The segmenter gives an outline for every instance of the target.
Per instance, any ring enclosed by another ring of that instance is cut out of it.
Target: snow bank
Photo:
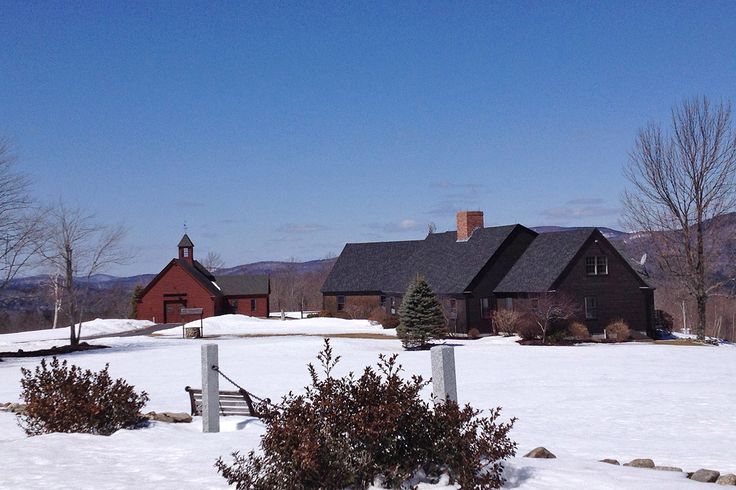
[[[346,334],[364,334],[383,335],[390,337],[397,335],[395,329],[385,329],[381,326],[372,324],[367,320],[349,320],[334,318],[315,318],[299,320],[284,320],[264,319],[240,315],[224,315],[215,317],[210,317],[203,320],[204,336],[272,335],[323,335]],[[160,331],[155,335],[176,338],[182,336],[182,327],[176,327]],[[196,320],[185,325],[185,327],[200,327],[200,320]]]
[[[0,335],[0,351],[7,351],[20,349],[29,350],[48,348],[54,345],[61,345],[68,342],[70,335],[70,328],[67,326],[54,329],[48,329]],[[141,329],[154,325],[152,321],[144,320],[120,319],[99,319],[83,322],[81,331],[82,339],[94,336],[119,333]]]

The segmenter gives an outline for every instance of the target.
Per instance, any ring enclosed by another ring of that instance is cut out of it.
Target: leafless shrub
[[[568,327],[568,332],[571,336],[577,340],[582,341],[589,340],[591,337],[590,333],[587,327],[583,323],[577,322],[572,322]]]
[[[627,340],[630,336],[631,331],[629,326],[622,320],[618,320],[606,326],[606,337],[614,339],[618,342],[623,342]]]
[[[497,332],[503,335],[509,336],[516,333],[521,315],[520,313],[513,310],[501,308],[493,312],[493,322]]]

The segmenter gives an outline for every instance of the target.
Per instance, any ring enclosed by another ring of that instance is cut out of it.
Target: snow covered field
[[[736,348],[639,344],[562,347],[521,347],[509,339],[487,338],[476,341],[451,341],[456,347],[459,398],[479,408],[503,405],[503,416],[519,418],[511,435],[519,444],[519,456],[542,444],[557,455],[557,460],[512,459],[507,469],[508,488],[537,489],[654,489],[703,488],[703,484],[686,480],[682,474],[606,465],[597,460],[614,457],[622,462],[639,457],[653,458],[656,464],[678,466],[690,472],[702,467],[736,473]],[[202,435],[200,423],[173,425],[158,423],[147,429],[119,432],[110,437],[57,434],[27,438],[16,423],[14,415],[0,411],[0,488],[151,488],[162,489],[225,488],[225,482],[212,467],[217,456],[227,456],[231,451],[255,448],[264,426],[253,419],[223,419],[223,433]],[[220,369],[257,395],[276,398],[290,390],[298,392],[309,382],[305,366],[322,347],[322,338],[311,336],[236,337],[242,319],[225,318],[205,324],[205,334],[225,337],[202,340],[181,340],[179,328],[158,337],[117,337],[97,341],[113,348],[64,356],[85,368],[100,369],[109,361],[111,375],[123,377],[152,397],[145,411],[189,411],[185,385],[200,386],[200,346],[207,341],[219,343]],[[375,364],[378,354],[397,352],[407,374],[430,375],[429,352],[404,352],[396,339],[334,338],[333,348],[342,358],[337,374],[361,370],[366,364]],[[281,322],[270,320],[248,321],[260,333],[356,333],[356,329],[377,334],[376,327],[345,320],[316,319]],[[39,359],[17,358],[0,362],[0,402],[19,400],[20,367],[34,367]],[[0,336],[4,350],[22,349],[23,342],[39,342],[41,333]],[[223,379],[221,389],[230,388]]]
[[[240,315],[222,315],[222,316],[206,318],[202,320],[204,336],[273,335],[323,335],[346,334],[363,334],[395,336],[395,329],[385,329],[377,324],[372,324],[366,320],[348,320],[333,318],[317,318],[298,320],[290,320],[264,319]],[[156,332],[156,336],[163,336],[175,338],[182,336],[182,327],[173,327],[173,328]],[[200,327],[200,319],[186,324],[185,327]]]
[[[17,333],[0,335],[0,351],[14,351],[21,349],[27,351],[50,348],[55,345],[63,345],[68,342],[70,335],[70,326],[48,329]],[[88,337],[100,335],[113,334],[141,329],[154,325],[152,321],[144,320],[118,319],[97,319],[85,322],[82,326],[81,335],[83,341]]]

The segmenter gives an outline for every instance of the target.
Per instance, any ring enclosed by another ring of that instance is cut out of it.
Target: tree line
[[[676,316],[678,302],[682,303],[683,316],[687,316],[686,302],[696,305],[690,317],[696,336],[703,339],[710,321],[709,332],[728,336],[728,326],[736,330],[736,313],[731,303],[736,287],[736,247],[725,246],[733,240],[735,227],[723,218],[736,210],[736,134],[730,101],[713,103],[706,97],[696,97],[675,105],[666,124],[653,122],[639,131],[623,170],[629,184],[623,197],[624,215],[629,228],[646,239],[654,249],[649,254],[662,274],[661,302]],[[122,246],[126,231],[124,227],[99,222],[93,214],[61,200],[52,204],[41,204],[32,198],[30,179],[18,167],[7,141],[0,140],[0,291],[23,271],[41,269],[50,272],[54,309],[54,324],[63,321],[70,326],[70,344],[78,344],[83,321],[90,307],[90,277],[114,265],[127,263],[132,258],[128,249]],[[295,267],[272,277],[272,310],[316,310],[321,308],[320,288],[329,271],[330,263],[322,270],[299,273]],[[209,267],[216,269],[225,265],[216,253],[205,259]],[[715,314],[708,314],[709,304],[715,301]]]
[[[43,204],[32,197],[30,178],[18,169],[17,162],[7,141],[3,140],[0,144],[0,274],[0,290],[4,288],[23,271],[42,270],[49,272],[54,299],[54,324],[64,320],[70,326],[70,345],[78,345],[81,334],[82,321],[90,304],[91,277],[113,265],[126,263],[132,258],[128,249],[122,247],[126,229],[121,225],[108,225],[97,220],[93,214],[61,200],[51,204]]]

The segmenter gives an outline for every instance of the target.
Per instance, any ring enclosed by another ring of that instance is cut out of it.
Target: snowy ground
[[[298,311],[292,311],[284,312],[285,317],[293,319],[306,319],[309,314],[317,314],[319,311],[310,310],[308,311],[306,310],[302,312]],[[269,317],[274,318],[280,318],[281,314],[280,310],[275,312],[270,312]]]
[[[508,488],[537,489],[650,489],[703,488],[680,474],[606,465],[597,460],[612,457],[624,462],[637,457],[653,458],[657,464],[678,466],[690,472],[702,467],[736,473],[736,411],[732,408],[736,395],[736,349],[729,346],[714,347],[638,344],[555,347],[518,346],[512,339],[487,338],[476,341],[455,341],[459,398],[479,408],[503,405],[503,416],[519,418],[511,437],[518,442],[520,455],[541,444],[559,456],[554,460],[511,459],[507,469]],[[264,426],[253,419],[223,419],[223,433],[202,435],[200,423],[173,425],[158,423],[145,430],[119,432],[110,437],[58,434],[26,438],[12,414],[0,412],[0,488],[152,488],[160,489],[225,488],[224,482],[211,466],[217,457],[256,447]],[[299,391],[309,382],[305,366],[322,347],[322,339],[312,336],[235,337],[238,320],[224,317],[222,323],[205,324],[205,335],[220,331],[225,337],[202,340],[179,340],[180,328],[162,337],[107,338],[100,342],[113,348],[65,356],[85,368],[99,369],[109,362],[111,374],[123,377],[152,397],[146,411],[189,411],[185,385],[200,385],[200,346],[207,341],[220,344],[220,369],[256,394],[276,398],[290,390]],[[397,352],[407,374],[430,375],[429,352],[404,352],[396,339],[334,338],[332,347],[342,358],[337,375],[375,363],[379,353]],[[290,333],[354,333],[356,328],[369,330],[371,326],[332,318],[283,322]],[[17,358],[0,362],[0,402],[18,400],[20,367],[34,367],[39,359]],[[37,332],[0,337],[0,342],[19,349],[24,335],[37,342]],[[249,321],[250,328],[282,328],[277,320]]]
[[[298,320],[290,320],[264,319],[240,315],[225,315],[221,316],[206,318],[201,321],[205,337],[219,336],[287,335],[324,335],[347,334],[365,334],[392,337],[396,335],[395,329],[385,329],[380,325],[372,323],[366,320],[348,320],[333,318],[317,318]],[[173,327],[173,328],[156,332],[156,336],[175,338],[182,336],[182,327]],[[200,320],[196,320],[185,325],[185,327],[200,327]]]
[[[50,348],[55,345],[63,345],[68,342],[70,335],[70,326],[48,329],[17,333],[0,335],[0,351],[16,351],[20,349],[27,351]],[[85,338],[100,335],[119,333],[141,329],[154,325],[152,321],[144,320],[118,319],[96,319],[82,323],[81,335],[83,342]]]

